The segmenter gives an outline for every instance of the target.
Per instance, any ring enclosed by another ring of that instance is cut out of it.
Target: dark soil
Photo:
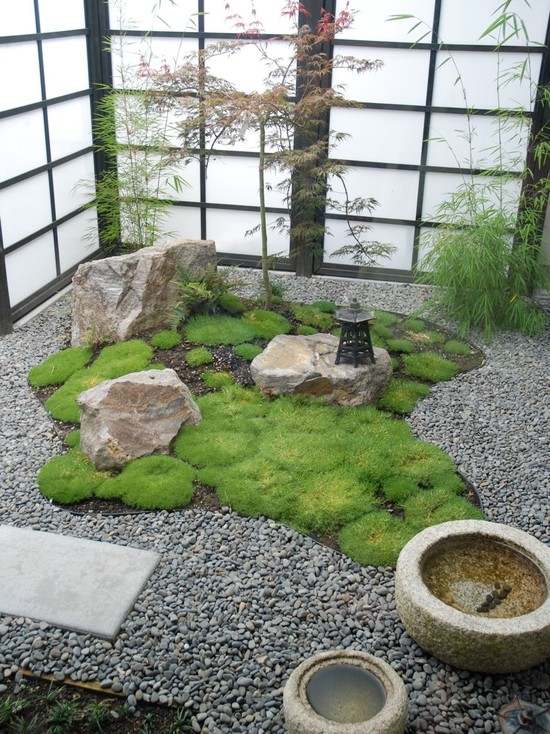
[[[9,690],[0,696],[0,734],[78,734],[187,734],[193,731],[190,721],[193,712],[183,707],[171,707],[149,704],[139,704],[135,713],[131,713],[126,707],[125,698],[108,694],[93,684],[69,685],[42,678],[29,677],[19,691]]]

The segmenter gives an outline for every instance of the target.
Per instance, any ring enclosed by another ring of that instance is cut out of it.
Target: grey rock
[[[375,363],[360,364],[357,368],[349,364],[334,364],[339,341],[336,336],[321,333],[316,335],[306,336],[280,335],[271,340],[266,349],[253,360],[250,366],[252,376],[257,386],[267,395],[300,394],[308,394],[322,397],[326,402],[352,406],[374,402],[385,388],[390,380],[392,372],[391,360],[387,351],[383,349],[374,348]]]
[[[198,275],[207,269],[216,267],[216,254],[214,242],[207,240],[171,240],[128,254],[91,261],[80,265],[73,279],[72,345],[121,341],[145,330],[169,326],[179,296],[177,281],[178,271],[183,270],[192,275]]]
[[[168,453],[170,444],[183,424],[194,425],[201,421],[200,411],[189,390],[172,369],[150,370],[129,374],[119,378],[105,381],[81,394],[78,399],[81,412],[81,426],[80,447],[98,469],[120,468],[130,460],[155,453]]]

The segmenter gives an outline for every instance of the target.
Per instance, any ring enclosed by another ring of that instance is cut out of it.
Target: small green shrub
[[[321,312],[329,314],[334,314],[337,308],[335,303],[331,301],[325,300],[318,300],[312,304],[312,307]]]
[[[88,367],[73,373],[69,379],[46,401],[46,409],[55,419],[68,423],[80,423],[80,411],[76,401],[77,397],[86,390],[91,388],[108,379],[114,379],[129,373],[147,369],[154,350],[142,340],[131,340],[103,348],[96,360]]]
[[[393,338],[394,334],[392,330],[388,327],[380,323],[374,322],[370,327],[372,332],[382,339],[386,339],[385,340]]]
[[[181,344],[182,338],[178,331],[172,330],[163,330],[154,334],[151,339],[150,342],[152,346],[158,349],[167,350],[171,349]]]
[[[76,449],[72,449],[67,453],[53,458],[39,471],[37,480],[40,491],[46,498],[61,504],[70,504],[85,500],[93,496],[94,492],[105,480],[109,478],[109,474],[97,471],[93,465],[83,453]]]
[[[291,325],[289,321],[281,315],[275,312],[261,309],[256,309],[246,313],[242,319],[253,328],[257,337],[261,339],[270,340],[280,334],[285,334],[289,333],[291,329]]]
[[[221,309],[226,312],[233,315],[241,314],[246,310],[246,306],[240,297],[235,294],[230,292],[226,292],[221,294],[218,299],[218,304]]]
[[[298,335],[308,336],[309,335],[313,335],[317,333],[317,329],[313,328],[313,327],[302,324],[298,326],[296,330]],[[340,331],[339,329],[338,332]]]
[[[256,344],[245,343],[238,345],[234,348],[234,353],[240,358],[250,362],[264,350]]]
[[[393,352],[406,353],[411,353],[415,351],[415,346],[412,341],[402,338],[394,338],[392,339],[388,339],[387,342],[388,349]]]
[[[193,481],[195,477],[195,469],[173,457],[155,455],[137,459],[126,465],[118,476],[109,479],[96,488],[96,496],[105,499],[119,499],[128,505],[142,509],[149,509],[166,510],[184,507],[191,501],[193,490]]]
[[[230,308],[237,303],[231,298],[227,299],[226,295],[230,295],[230,290],[233,285],[228,276],[222,271],[218,271],[215,267],[207,270],[200,277],[191,275],[185,272],[180,273],[179,287],[180,291],[180,299],[175,310],[174,321],[176,325],[185,320],[193,314],[212,314],[221,308],[227,309],[222,304],[222,299]]]
[[[425,330],[426,325],[424,321],[416,318],[411,317],[403,321],[402,325],[405,330],[412,332],[419,333]]]
[[[79,448],[80,444],[80,429],[75,429],[70,431],[65,437],[64,442],[69,448]]]
[[[187,324],[186,331],[187,339],[193,343],[209,345],[235,345],[250,341],[256,337],[256,331],[254,326],[242,319],[229,316],[217,315],[201,315],[193,317]]]
[[[333,324],[333,320],[332,315],[318,310],[313,305],[292,304],[291,309],[296,319],[305,325],[313,327],[320,331],[329,331]]]
[[[72,347],[64,349],[54,354],[30,370],[28,379],[31,386],[36,388],[52,385],[62,385],[71,375],[85,367],[91,359],[93,353],[91,348],[86,346],[80,347]]]
[[[399,379],[392,379],[390,383],[378,402],[378,407],[400,414],[407,414],[411,413],[419,399],[425,397],[429,392],[429,387],[421,383]]]
[[[203,365],[211,364],[213,361],[213,356],[207,348],[203,347],[199,347],[190,350],[186,353],[185,358],[188,365],[192,367],[197,367]]]
[[[453,362],[444,358],[433,352],[423,352],[418,354],[404,355],[403,360],[405,367],[405,371],[409,374],[420,379],[432,382],[437,382],[451,379],[458,373],[458,366]]]
[[[443,348],[445,352],[449,354],[460,355],[471,355],[471,349],[469,345],[465,343],[458,340],[450,340],[445,343]]]
[[[399,317],[392,313],[386,311],[380,310],[375,310],[374,315],[377,323],[381,324],[388,327],[393,325],[399,321]]]
[[[388,511],[378,510],[367,514],[347,525],[340,531],[339,538],[341,549],[355,561],[364,565],[385,566],[394,566],[402,548],[417,532],[415,527],[393,516]]]
[[[218,372],[210,370],[203,373],[201,377],[206,386],[217,391],[234,384],[234,379],[231,373],[223,371]]]

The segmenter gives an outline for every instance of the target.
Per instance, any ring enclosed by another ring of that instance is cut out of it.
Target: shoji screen
[[[258,233],[248,236],[244,234],[259,224],[258,189],[258,141],[252,135],[244,135],[242,140],[231,146],[218,145],[206,161],[190,163],[177,171],[188,184],[179,193],[171,192],[171,204],[164,229],[172,235],[215,239],[218,253],[241,256],[243,262],[260,254],[260,238]],[[239,30],[228,16],[225,0],[177,0],[173,3],[163,2],[161,6],[147,0],[110,0],[110,17],[113,40],[113,73],[116,86],[124,85],[119,73],[121,68],[137,67],[141,56],[150,59],[153,66],[165,63],[172,69],[189,53],[221,41],[239,38]],[[210,72],[231,82],[243,92],[261,88],[266,70],[253,44],[244,42],[243,48],[230,56],[210,61]],[[256,4],[257,16],[271,52],[282,58],[288,52],[281,41],[269,40],[269,36],[291,32],[290,22],[280,14],[284,4],[283,0]],[[289,248],[288,236],[270,228],[269,247],[271,252],[287,256]],[[280,195],[273,189],[267,193],[270,224],[287,210]],[[239,14],[246,26],[253,20],[250,0],[231,0],[231,15]],[[167,119],[167,141],[175,148],[178,144],[178,119],[175,113]],[[276,184],[276,177],[267,174],[268,183]]]
[[[550,0],[540,0],[530,4],[517,0],[508,10],[517,12],[525,22],[530,39],[511,39],[497,54],[494,37],[479,39],[500,3],[475,0],[386,0],[378,3],[355,3],[359,10],[354,25],[337,39],[334,53],[382,60],[382,69],[359,76],[336,70],[332,84],[345,84],[347,97],[362,104],[357,110],[334,109],[331,115],[331,131],[349,133],[350,137],[331,149],[331,156],[350,163],[348,186],[351,196],[373,197],[380,203],[369,219],[372,239],[390,242],[397,248],[391,259],[379,261],[377,276],[408,279],[418,259],[423,231],[430,227],[437,207],[460,185],[466,175],[497,164],[513,173],[524,163],[535,89],[538,80],[550,12]],[[331,254],[346,241],[346,226],[340,215],[327,211],[327,223],[332,233],[325,238],[324,272],[342,270],[352,262]],[[525,79],[503,84],[498,97],[496,78],[526,61]],[[499,126],[495,107],[507,109],[523,108],[513,129]],[[503,136],[504,161],[496,161],[494,151],[499,135]],[[517,202],[519,183],[507,184],[507,196]],[[414,15],[421,23],[411,32],[416,20],[389,20],[391,15]],[[336,12],[347,6],[345,0],[336,0]],[[472,152],[464,139],[466,131],[473,141]]]
[[[95,211],[82,208],[93,196],[94,178],[87,37],[83,0],[18,0],[0,3],[0,207],[1,245],[4,255],[10,301],[15,317],[21,315],[53,292],[65,282],[79,262],[93,255],[98,249],[97,219]]]

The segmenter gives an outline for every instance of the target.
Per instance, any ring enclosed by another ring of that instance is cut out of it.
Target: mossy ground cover
[[[479,516],[478,510],[463,496],[464,488],[449,458],[436,447],[416,441],[400,416],[410,413],[435,382],[481,363],[481,355],[475,348],[425,321],[378,310],[372,340],[390,351],[395,375],[376,407],[338,408],[303,398],[264,399],[252,386],[248,364],[275,334],[337,332],[333,304],[324,301],[305,306],[280,304],[269,309],[241,300],[232,315],[194,316],[183,325],[179,333],[170,331],[106,347],[97,352],[65,350],[34,369],[34,375],[50,375],[46,405],[52,416],[68,425],[80,422],[76,396],[99,382],[131,372],[164,365],[174,368],[198,399],[204,418],[200,426],[184,429],[174,442],[172,456],[152,456],[131,462],[120,474],[97,472],[80,451],[77,429],[66,435],[67,453],[50,461],[39,473],[39,486],[44,495],[60,505],[87,502],[126,505],[142,510],[179,509],[193,502],[194,487],[201,487],[242,515],[267,516],[334,543],[360,563],[392,564],[403,543],[422,527],[446,519]]]

